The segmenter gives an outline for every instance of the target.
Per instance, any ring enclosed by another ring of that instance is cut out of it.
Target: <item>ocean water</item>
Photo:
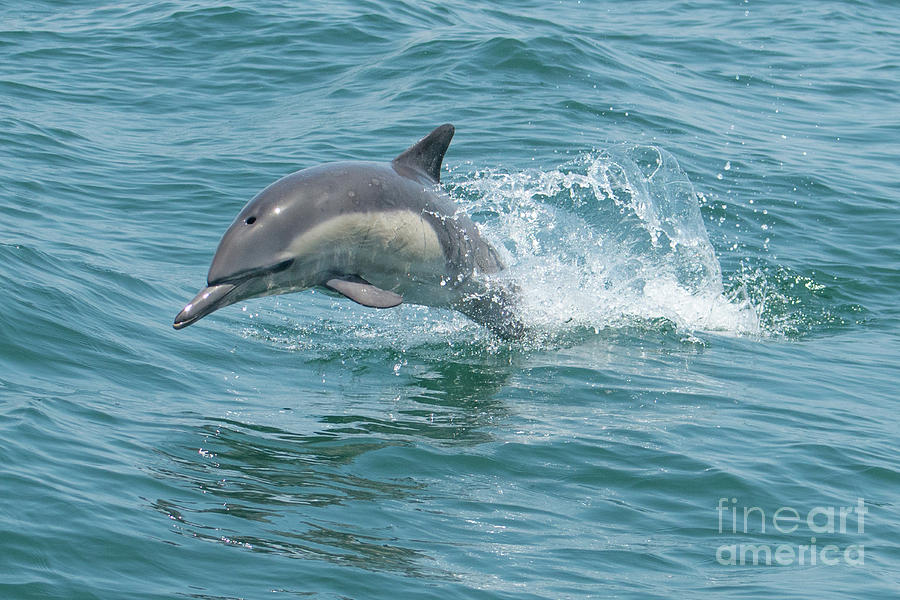
[[[0,13],[0,598],[46,598],[896,598],[900,592],[900,424],[897,395],[900,360],[900,190],[896,169],[900,151],[900,10],[891,1],[448,2],[212,2],[5,2]],[[203,284],[218,239],[245,202],[273,180],[301,168],[342,159],[388,160],[444,121],[458,128],[441,176],[448,192],[499,249],[522,296],[519,310],[530,331],[522,342],[504,343],[458,314],[413,305],[378,312],[314,291],[246,301],[222,310],[183,331],[172,330],[173,317]]]

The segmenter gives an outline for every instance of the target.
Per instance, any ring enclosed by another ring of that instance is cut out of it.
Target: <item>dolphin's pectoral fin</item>
[[[393,163],[402,167],[410,168],[424,174],[436,183],[440,183],[440,170],[444,156],[455,131],[453,125],[448,123],[440,126],[394,159]]]
[[[390,291],[381,289],[356,276],[347,276],[339,278],[334,278],[327,281],[325,286],[362,305],[375,308],[390,308],[401,304],[403,300],[402,296]]]

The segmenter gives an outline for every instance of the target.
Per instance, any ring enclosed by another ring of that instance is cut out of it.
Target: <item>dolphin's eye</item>
[[[251,225],[255,223],[256,222],[256,218],[255,216],[251,216],[246,219],[245,218],[245,223],[249,225]]]

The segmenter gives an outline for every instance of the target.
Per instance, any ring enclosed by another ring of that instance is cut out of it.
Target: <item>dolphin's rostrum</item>
[[[403,302],[456,309],[507,339],[521,336],[524,328],[512,311],[513,292],[491,276],[505,268],[494,248],[483,239],[474,223],[457,209],[439,186],[441,163],[454,133],[454,126],[444,123],[388,164],[368,162],[338,162],[301,170],[272,183],[245,206],[221,239],[208,274],[208,285],[175,317],[174,328],[180,329],[221,308],[248,298],[293,292],[321,285],[362,305],[379,308],[391,308]]]

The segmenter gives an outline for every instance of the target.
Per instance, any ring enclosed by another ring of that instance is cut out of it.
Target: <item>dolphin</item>
[[[457,208],[440,186],[441,163],[456,129],[450,124],[443,124],[388,163],[350,161],[331,163],[300,170],[269,185],[244,206],[220,241],[207,276],[207,286],[175,317],[174,329],[182,329],[217,310],[242,300],[321,287],[368,307],[391,308],[403,302],[457,310],[504,338],[521,338],[525,329],[514,313],[515,290],[493,276],[505,268],[496,250],[481,236],[475,224]]]

